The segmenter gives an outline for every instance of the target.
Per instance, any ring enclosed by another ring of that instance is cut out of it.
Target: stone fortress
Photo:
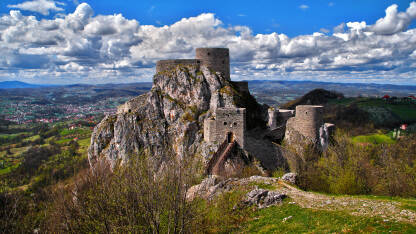
[[[322,110],[323,106],[301,105],[296,107],[296,111],[273,108],[268,108],[267,125],[267,129],[263,130],[273,139],[279,142],[284,139],[290,144],[299,145],[308,142],[315,144],[320,149],[324,150],[327,144],[330,129],[333,129],[333,125],[323,123]],[[236,145],[242,150],[246,150],[247,143],[246,108],[218,107],[211,109],[212,116],[204,120],[204,141],[211,144],[220,144],[220,146],[211,159],[208,168],[208,174],[219,174],[225,170],[224,164],[227,159]],[[193,66],[199,69],[202,65],[217,73],[219,73],[232,84],[241,93],[249,93],[248,82],[244,81],[238,82],[232,82],[230,79],[230,66],[229,49],[225,48],[196,48],[196,59],[185,59],[163,60],[158,61],[156,65],[156,73],[173,70],[179,65]]]
[[[246,119],[246,108],[228,108],[224,107],[222,108],[216,108],[213,112],[214,115],[204,121],[204,140],[207,142],[217,142],[221,143],[227,140],[228,144],[235,141],[243,150],[245,143]],[[203,65],[216,72],[219,72],[222,76],[228,80],[230,80],[230,67],[229,48],[196,48],[196,59],[184,59],[162,60],[158,61],[156,65],[156,73],[173,70],[177,65],[187,65],[196,66],[199,70],[199,66]],[[234,86],[241,92],[248,92],[248,82],[243,81],[241,82],[233,82]]]
[[[161,60],[156,63],[156,74],[164,71],[168,71],[174,69],[178,65],[193,65],[199,68],[200,65],[204,65],[216,72],[220,72],[223,76],[229,79],[230,77],[230,68],[229,49],[225,48],[196,48],[196,59],[179,59],[165,60]]]

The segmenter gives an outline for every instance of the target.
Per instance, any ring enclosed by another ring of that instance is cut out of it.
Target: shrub
[[[306,160],[301,165],[298,171],[300,180],[300,186],[305,189],[338,194],[367,194],[397,196],[413,197],[416,196],[416,136],[408,136],[399,140],[396,144],[359,145],[354,143],[347,134],[338,130],[333,143],[324,154],[317,154],[307,150],[303,156]]]
[[[175,158],[167,159],[163,165],[158,169],[153,165],[152,158],[143,154],[132,156],[127,165],[117,168],[112,173],[107,163],[99,163],[93,170],[89,170],[77,178],[74,186],[66,188],[58,188],[54,196],[54,214],[50,215],[51,232],[70,232],[77,233],[96,232],[101,233],[105,232],[140,233],[148,232],[155,233],[167,233],[192,232],[196,213],[194,211],[195,207],[193,203],[186,200],[186,191],[197,179],[198,173],[193,160],[179,160]]]

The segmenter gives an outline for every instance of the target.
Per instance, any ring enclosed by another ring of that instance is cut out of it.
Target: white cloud
[[[7,7],[12,8],[14,8],[28,11],[37,12],[44,15],[49,15],[50,11],[64,11],[64,9],[60,7],[56,6],[56,5],[55,1],[51,0],[35,0],[31,1],[27,1],[19,4],[11,5],[7,5]],[[58,2],[56,3],[59,5],[65,5],[64,3]]]
[[[299,6],[300,9],[305,10],[309,8],[309,6],[305,4],[303,4]]]
[[[329,2],[328,5],[330,7],[334,6],[336,4],[333,2]]]
[[[383,79],[382,82],[391,82],[396,83],[414,81],[414,72],[416,61],[416,29],[398,29],[384,26],[382,31],[387,33],[380,33],[380,19],[373,25],[362,22],[353,22],[343,23],[334,28],[332,34],[326,29],[307,35],[292,37],[274,32],[266,34],[254,34],[248,26],[225,26],[214,14],[206,13],[194,17],[184,18],[174,24],[162,26],[142,25],[137,21],[124,18],[121,14],[95,16],[92,8],[87,3],[82,3],[71,13],[61,18],[39,20],[32,16],[24,16],[19,11],[13,10],[8,14],[0,17],[0,64],[0,77],[15,77],[47,79],[72,80],[78,77],[86,82],[108,82],[117,79],[121,81],[136,80],[143,76],[151,80],[155,62],[160,59],[181,58],[193,58],[195,47],[230,47],[233,79],[265,79],[272,78],[295,79],[315,79],[333,81],[337,79],[350,80],[356,79],[361,81]],[[416,14],[413,2],[405,13],[409,18]],[[403,12],[388,15],[398,18]]]
[[[388,7],[385,12],[386,16],[380,19],[373,25],[369,29],[369,30],[378,34],[392,34],[406,30],[410,24],[412,20],[416,19],[416,2],[411,2],[409,8],[404,12],[398,12],[397,7],[396,3]]]

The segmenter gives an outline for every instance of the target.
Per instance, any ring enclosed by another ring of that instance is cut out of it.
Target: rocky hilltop
[[[265,124],[265,119],[267,112],[263,112],[263,107],[259,105],[249,93],[240,92],[235,84],[228,79],[204,66],[198,67],[190,65],[178,65],[169,71],[160,72],[155,75],[151,91],[135,98],[120,106],[116,114],[107,116],[96,126],[92,135],[89,151],[89,158],[90,164],[94,164],[99,158],[105,158],[113,167],[118,160],[124,161],[129,159],[129,154],[143,150],[148,152],[153,156],[157,163],[161,163],[167,152],[172,152],[181,157],[189,155],[200,155],[207,160],[217,145],[203,144],[203,126],[204,120],[212,115],[211,111],[219,107],[242,107],[252,111],[248,118],[250,128],[260,127]]]
[[[230,80],[228,49],[218,48],[199,48],[197,52],[197,60],[164,60],[158,62],[151,91],[135,98],[118,107],[117,114],[106,116],[94,129],[88,154],[89,161],[91,166],[99,160],[106,160],[111,166],[125,162],[132,155],[141,152],[149,153],[154,162],[155,166],[160,166],[166,157],[174,155],[181,158],[188,157],[200,157],[208,169],[208,173],[213,169],[217,174],[223,171],[233,173],[247,165],[255,159],[260,162],[263,169],[272,170],[278,167],[287,167],[287,161],[283,156],[281,147],[275,143],[280,143],[285,135],[286,121],[293,116],[293,111],[283,110],[276,110],[265,105],[260,105],[249,92],[247,82],[234,82]],[[311,126],[322,127],[315,124],[318,115],[313,121]],[[295,129],[290,131],[286,135],[296,131]]]

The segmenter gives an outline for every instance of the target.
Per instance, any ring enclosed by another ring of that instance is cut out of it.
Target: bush
[[[366,194],[396,196],[412,197],[416,197],[416,136],[408,136],[399,140],[396,144],[359,145],[354,143],[347,134],[337,131],[334,142],[325,153],[319,154],[305,150],[303,157],[307,159],[301,165],[298,171],[300,180],[300,188],[337,194]]]
[[[107,164],[101,162],[92,170],[88,170],[77,178],[74,186],[57,189],[54,198],[54,214],[50,215],[51,232],[62,232],[83,233],[90,232],[107,233],[111,232],[134,233],[143,233],[147,232],[156,233],[167,233],[192,232],[196,213],[194,211],[195,207],[193,203],[186,200],[186,191],[196,180],[198,173],[195,168],[195,162],[187,160],[177,160],[173,158],[166,161],[161,170],[155,168],[151,158],[142,154],[131,158],[126,166],[117,168],[112,172]]]

